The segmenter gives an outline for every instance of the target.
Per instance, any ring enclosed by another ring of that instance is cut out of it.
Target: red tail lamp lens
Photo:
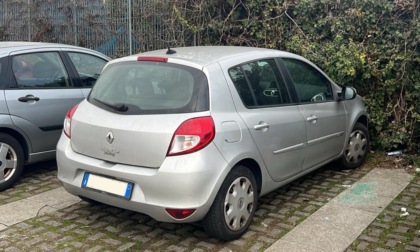
[[[77,105],[73,106],[67,113],[65,117],[63,128],[63,130],[65,134],[68,138],[71,138],[71,128],[72,118],[74,114],[78,107],[78,103]]]
[[[196,209],[164,209],[166,210],[168,214],[174,218],[179,220],[184,219],[190,216],[194,213]]]
[[[202,149],[212,142],[215,136],[215,128],[214,123],[212,117],[209,116],[205,117],[193,118],[183,122],[174,133],[167,155],[170,156],[186,154],[194,152]]]

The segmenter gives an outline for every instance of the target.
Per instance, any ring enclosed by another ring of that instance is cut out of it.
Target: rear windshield
[[[131,114],[157,114],[184,113],[205,111],[209,109],[209,99],[207,78],[203,72],[197,69],[171,63],[141,62],[125,62],[110,65],[104,69],[89,96],[88,101],[102,108],[116,113]]]

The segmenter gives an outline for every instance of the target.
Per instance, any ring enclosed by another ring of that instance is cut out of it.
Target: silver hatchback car
[[[55,158],[55,149],[63,127],[63,120],[66,113],[73,105],[78,103],[86,97],[102,69],[110,58],[96,51],[78,47],[60,44],[28,42],[0,42],[0,99],[0,191],[10,188],[21,174],[25,163],[30,163]]]
[[[259,48],[214,46],[178,48],[144,53],[112,61],[105,68],[88,98],[69,111],[64,122],[64,130],[57,147],[58,177],[67,191],[84,199],[97,201],[146,214],[159,221],[181,223],[201,220],[206,231],[220,240],[233,240],[245,233],[257,209],[257,198],[338,158],[346,168],[359,167],[365,158],[369,148],[368,117],[363,104],[353,88],[340,88],[312,63],[302,57],[286,52]]]

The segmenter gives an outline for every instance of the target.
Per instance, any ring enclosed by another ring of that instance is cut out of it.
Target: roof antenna
[[[168,49],[166,53],[167,54],[171,55],[169,54],[174,54],[177,52],[174,50],[170,49],[170,46],[168,46]]]

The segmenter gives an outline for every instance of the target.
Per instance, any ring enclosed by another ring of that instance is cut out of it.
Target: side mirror
[[[351,87],[343,87],[341,91],[338,92],[339,101],[346,100],[351,100],[356,98],[357,94],[357,92],[355,88]]]

